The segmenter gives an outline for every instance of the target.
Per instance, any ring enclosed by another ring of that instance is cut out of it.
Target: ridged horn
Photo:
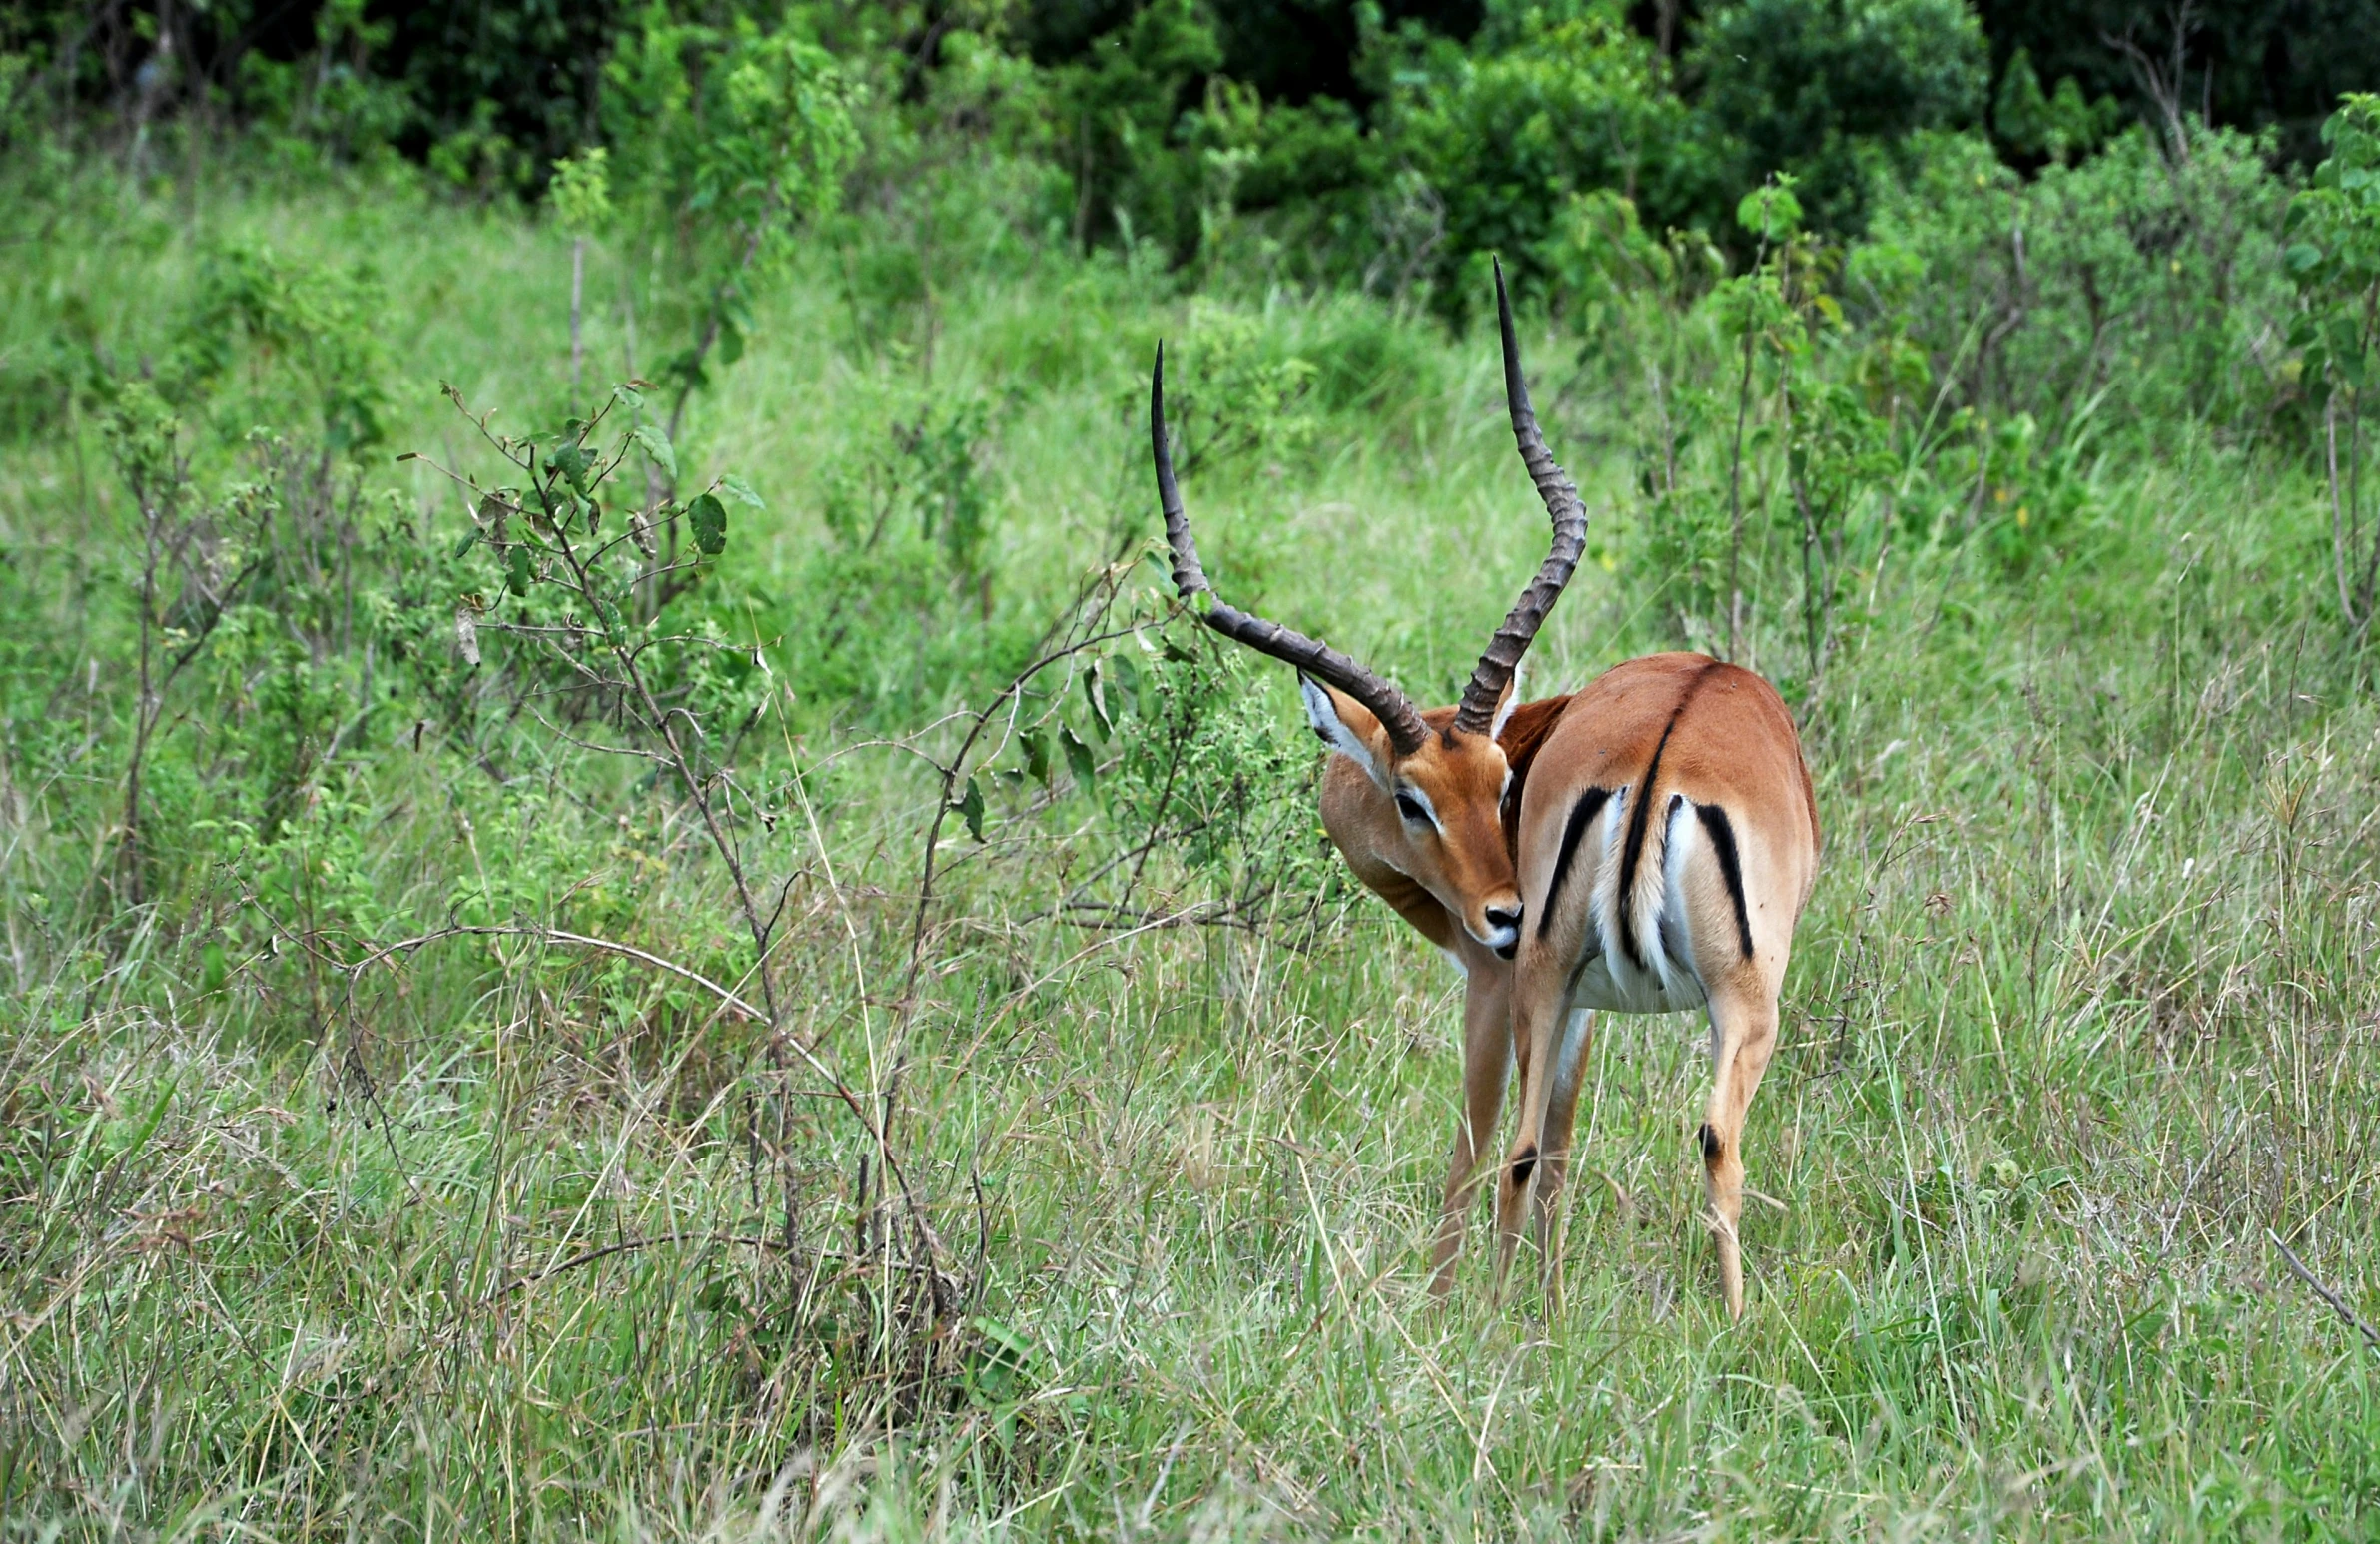
[[[1483,652],[1458,707],[1453,726],[1468,733],[1486,733],[1491,728],[1500,698],[1548,613],[1571,578],[1583,553],[1587,518],[1576,485],[1552,457],[1542,437],[1521,369],[1516,334],[1500,262],[1495,263],[1495,278],[1508,411],[1520,454],[1551,518],[1553,532],[1549,554]]]
[[[1161,341],[1153,374],[1151,404],[1152,451],[1172,561],[1172,577],[1181,596],[1208,628],[1256,651],[1290,664],[1303,675],[1337,688],[1377,716],[1398,756],[1410,755],[1421,746],[1429,731],[1417,710],[1399,690],[1349,657],[1299,633],[1230,606],[1216,597],[1202,570],[1172,465],[1163,405],[1163,346]],[[1200,611],[1193,603],[1200,594],[1210,597],[1210,604]]]

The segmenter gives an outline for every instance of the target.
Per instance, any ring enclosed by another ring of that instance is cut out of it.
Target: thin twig
[[[2347,1323],[2357,1330],[2376,1352],[2380,1352],[2380,1333],[2337,1293],[2317,1278],[2275,1230],[2267,1227],[2268,1238],[2279,1250],[2291,1271],[2319,1296]]]

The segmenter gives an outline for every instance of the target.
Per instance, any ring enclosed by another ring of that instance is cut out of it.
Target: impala
[[[1325,828],[1358,878],[1466,971],[1464,1094],[1434,1252],[1434,1290],[1448,1290],[1479,1155],[1497,1123],[1511,1067],[1521,1072],[1520,1129],[1499,1175],[1497,1280],[1506,1279],[1528,1212],[1544,1240],[1565,1167],[1594,1009],[1655,1014],[1706,1007],[1715,1075],[1698,1139],[1727,1311],[1742,1315],[1743,1120],[1775,1045],[1778,996],[1795,926],[1814,879],[1820,839],[1810,780],[1791,719],[1772,687],[1755,673],[1696,654],[1660,654],[1619,665],[1577,694],[1514,707],[1514,671],[1581,554],[1586,520],[1575,486],[1547,451],[1529,401],[1500,268],[1496,277],[1508,409],[1520,453],[1553,522],[1552,551],[1483,654],[1458,707],[1421,712],[1377,675],[1316,641],[1220,603],[1206,581],[1175,482],[1164,423],[1162,345],[1152,388],[1152,449],[1178,590],[1209,628],[1298,668],[1309,722],[1334,751],[1320,794]]]
[[[1667,653],[1620,664],[1572,697],[1541,747],[1518,814],[1519,871],[1531,925],[1519,949],[1511,992],[1512,1040],[1522,1079],[1519,1127],[1497,1194],[1499,1281],[1507,1274],[1531,1200],[1542,1239],[1570,1144],[1586,1043],[1581,1031],[1555,1035],[1594,1008],[1635,1014],[1707,1009],[1714,1076],[1698,1138],[1725,1302],[1732,1318],[1744,1311],[1739,1225],[1744,1182],[1741,1145],[1746,1115],[1776,1044],[1779,994],[1794,930],[1814,879],[1820,841],[1813,792],[1792,720],[1773,688],[1757,674],[1698,654]]]
[[[1422,711],[1376,673],[1313,639],[1229,606],[1215,596],[1203,572],[1174,476],[1164,414],[1164,358],[1161,344],[1152,383],[1152,450],[1177,589],[1203,623],[1221,635],[1296,667],[1309,725],[1332,751],[1318,798],[1325,829],[1356,877],[1465,972],[1464,1113],[1457,1126],[1434,1258],[1436,1291],[1448,1289],[1480,1155],[1493,1138],[1512,1059],[1509,990],[1524,917],[1506,818],[1526,788],[1533,756],[1569,699],[1515,704],[1517,665],[1584,551],[1584,507],[1542,443],[1521,379],[1512,323],[1499,269],[1497,283],[1508,399],[1521,451],[1553,518],[1550,553],[1483,652],[1458,705]]]

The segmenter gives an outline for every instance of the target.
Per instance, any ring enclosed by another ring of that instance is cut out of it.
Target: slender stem
[[[570,401],[573,414],[577,410],[580,399],[583,360],[581,325],[582,303],[586,238],[580,235],[573,241],[569,318],[570,370]]]
[[[2350,434],[2349,531],[2350,561],[2360,564],[2362,571],[2354,589],[2359,616],[2354,621],[2359,631],[2370,624],[2374,608],[2374,583],[2380,572],[2380,536],[2367,547],[2360,530],[2360,463],[2362,386],[2357,386],[2351,398]],[[2367,291],[2362,343],[2368,356],[2376,324],[2380,322],[2380,290]]]
[[[1743,542],[1743,520],[1741,479],[1743,442],[1747,418],[1754,353],[1753,332],[1748,328],[1743,337],[1738,408],[1731,451],[1730,482],[1731,529],[1727,655],[1731,663],[1740,656],[1742,605],[1740,570]]]
[[[157,576],[162,515],[146,495],[141,499],[144,530],[144,547],[139,625],[139,694],[136,705],[135,738],[130,754],[125,797],[123,849],[130,902],[137,906],[144,900],[145,882],[141,830],[142,773],[146,749],[158,712],[153,680]]]
[[[2347,576],[2346,529],[2341,497],[2341,480],[2338,455],[2337,416],[2337,392],[2333,391],[2325,402],[2325,418],[2327,478],[2331,504],[2335,578],[2343,616],[2352,627],[2358,620],[2350,594]]]
[[[1790,475],[1791,488],[1800,520],[1802,537],[1803,604],[1811,695],[1815,697],[1822,664],[1822,641],[1824,634],[1823,602],[1817,572],[1819,529],[1804,473],[1793,470]],[[1793,402],[1790,390],[1785,397],[1789,442],[1792,431]]]
[[[2350,563],[2360,563],[2363,545],[2360,528],[2360,465],[2361,389],[2356,387],[2350,392],[2346,513],[2348,522],[2347,541]],[[2369,594],[2360,592],[2356,596],[2359,626],[2362,619],[2361,613],[2369,611]]]
[[[750,887],[736,848],[721,823],[704,781],[680,735],[671,712],[659,705],[641,671],[636,652],[605,627],[605,643],[633,694],[647,723],[662,739],[669,761],[686,790],[716,851],[727,865],[740,908],[755,945],[762,1001],[772,1030],[781,1027],[772,976],[767,960],[770,928]],[[574,589],[592,605],[598,599],[601,586],[585,566],[561,524],[552,524],[556,549],[570,568]]]

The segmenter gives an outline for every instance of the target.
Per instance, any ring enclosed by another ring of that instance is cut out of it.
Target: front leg
[[[1562,1288],[1562,1238],[1559,1230],[1561,1194],[1565,1183],[1586,1060],[1593,1038],[1595,1016],[1593,1010],[1566,1006],[1562,1016],[1563,1029],[1551,1082],[1534,1202],[1534,1227],[1546,1257],[1550,1312],[1558,1314]]]
[[[1442,1301],[1450,1294],[1469,1212],[1477,1196],[1479,1158],[1491,1143],[1498,1123],[1512,1059],[1509,1012],[1511,967],[1482,950],[1463,962],[1467,973],[1463,1061],[1463,1093],[1442,1199],[1441,1219],[1432,1253],[1432,1295]]]
[[[1502,1293],[1541,1172],[1540,1159],[1545,1150],[1551,1094],[1561,1050],[1558,1041],[1567,1007],[1566,974],[1557,951],[1541,935],[1522,950],[1512,990],[1511,1037],[1521,1079],[1519,1129],[1500,1172],[1497,1201],[1497,1287]]]

